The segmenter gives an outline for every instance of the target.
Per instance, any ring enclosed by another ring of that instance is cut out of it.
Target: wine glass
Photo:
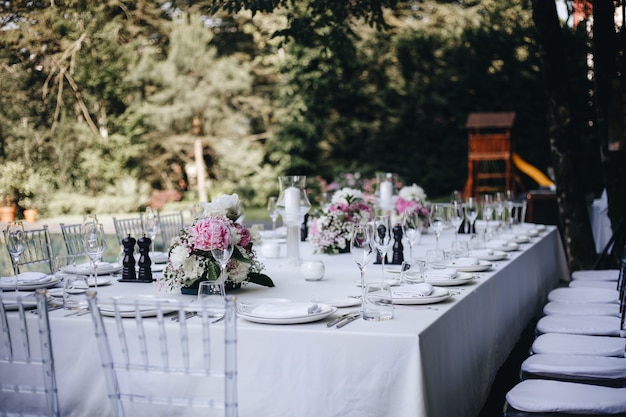
[[[160,223],[158,213],[151,208],[152,207],[147,207],[143,217],[144,229],[144,233],[150,237],[151,241],[151,251],[154,252],[155,240],[160,230]]]
[[[504,193],[500,192],[497,192],[495,196],[494,203],[493,203],[496,216],[496,220],[502,224],[504,221],[504,216],[503,218],[505,207],[505,200]]]
[[[106,238],[102,224],[97,221],[83,222],[81,230],[84,248],[91,261],[94,273],[94,287],[97,288],[98,270],[98,266],[101,261],[106,248]]]
[[[487,233],[489,226],[489,220],[493,217],[494,208],[493,199],[491,195],[487,194],[483,196],[482,212],[482,216],[486,223],[485,229],[485,233]]]
[[[373,242],[381,258],[382,272],[382,277],[384,282],[384,270],[387,253],[392,246],[393,242],[391,231],[391,222],[389,216],[376,216],[372,224],[373,228],[372,242]]]
[[[470,228],[470,233],[474,233],[475,229],[475,222],[477,218],[478,214],[478,206],[476,200],[472,197],[468,197],[465,204],[464,210],[466,218],[469,222]]]
[[[448,208],[449,213],[448,217],[454,228],[455,237],[455,241],[459,240],[458,239],[458,235],[459,229],[464,220],[464,216],[463,205],[459,201],[453,200]]]
[[[366,296],[365,275],[366,267],[370,262],[374,252],[374,249],[371,242],[373,229],[372,224],[356,224],[353,229],[350,241],[350,251],[354,260],[360,271],[360,280],[362,291],[363,300]]]
[[[211,254],[220,267],[220,279],[222,295],[224,298],[225,294],[225,284],[227,277],[226,266],[232,255],[234,248],[233,236],[231,235],[230,230],[227,225],[222,225],[214,224],[210,231],[211,235],[210,239],[211,245]]]
[[[516,212],[515,201],[514,193],[510,190],[506,190],[506,205],[508,213],[508,226],[510,230],[516,222],[516,218],[518,213]]]
[[[270,217],[272,221],[272,229],[274,236],[275,234],[276,224],[277,218],[278,220],[279,213],[277,209],[277,198],[274,196],[272,196],[268,198],[268,202],[267,209]]]
[[[18,281],[19,267],[18,265],[19,259],[25,249],[26,243],[26,237],[23,225],[23,223],[19,221],[14,221],[7,224],[6,235],[6,243],[7,249],[12,259],[15,279],[15,291],[18,291]]]
[[[439,204],[432,204],[430,211],[430,223],[431,227],[435,234],[436,238],[436,249],[439,249],[439,238],[443,230],[445,224],[446,218],[445,210],[443,205]]]
[[[417,212],[412,210],[407,210],[402,217],[402,225],[403,233],[406,238],[409,245],[409,262],[413,262],[413,247],[418,241],[421,236],[421,220]]]

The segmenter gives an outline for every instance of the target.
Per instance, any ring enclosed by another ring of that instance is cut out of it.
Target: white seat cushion
[[[548,301],[577,302],[615,303],[619,305],[619,293],[617,290],[613,290],[598,288],[576,288],[562,287],[552,290],[548,295]]]
[[[624,352],[626,348],[626,339],[616,337],[602,336],[593,336],[569,334],[547,333],[538,336],[534,341],[531,349],[534,354],[559,354],[582,355],[603,356],[624,357]]]
[[[573,288],[599,288],[612,290],[616,290],[616,281],[606,281],[584,280],[574,280],[569,283],[568,287]]]
[[[620,336],[620,318],[609,316],[581,316],[555,315],[543,316],[537,323],[536,330],[540,333],[561,333],[600,336]]]
[[[626,388],[614,388],[576,383],[536,379],[529,379],[521,382],[511,389],[506,395],[507,402],[516,409],[527,412],[557,412],[577,414],[613,414],[626,412]]]
[[[619,269],[610,269],[606,270],[584,270],[574,271],[571,275],[572,280],[580,280],[603,281],[617,281],[619,276]]]
[[[620,379],[626,379],[626,358],[595,356],[567,355],[549,354],[536,354],[530,356],[522,363],[521,367],[522,371],[540,376],[571,378],[575,378]]]
[[[619,305],[611,303],[576,303],[572,302],[550,301],[544,307],[543,312],[547,315],[555,314],[572,315],[597,316],[613,316],[620,317]]]

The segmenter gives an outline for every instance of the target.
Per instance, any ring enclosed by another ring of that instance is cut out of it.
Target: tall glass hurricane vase
[[[306,176],[279,176],[280,193],[278,197],[276,205],[278,211],[282,217],[283,221],[287,228],[287,264],[296,266],[300,264],[299,250],[300,238],[300,227],[304,219],[305,214],[309,211],[311,205],[307,197],[305,188]]]
[[[6,243],[7,249],[12,259],[15,281],[15,291],[18,291],[18,278],[19,270],[18,265],[20,256],[23,254],[26,244],[26,236],[22,222],[16,221],[8,223],[6,231]]]
[[[363,300],[366,295],[365,276],[366,267],[370,263],[374,253],[374,248],[371,242],[373,229],[371,224],[358,224],[353,227],[353,229],[350,241],[350,251],[355,262],[360,272],[360,282],[363,293],[362,294]]]

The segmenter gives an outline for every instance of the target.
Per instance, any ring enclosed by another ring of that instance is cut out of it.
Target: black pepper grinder
[[[124,255],[122,263],[123,267],[122,272],[122,280],[135,280],[136,276],[134,252],[135,245],[137,240],[133,238],[129,235],[122,240]]]
[[[375,240],[377,237],[380,244],[381,244],[385,242],[385,236],[388,232],[386,226],[380,224],[376,230],[377,234],[377,236],[375,236]],[[376,250],[376,259],[375,264],[381,264],[382,262],[382,257],[379,250]],[[384,255],[385,257],[385,264],[388,264],[388,260],[386,252]]]
[[[152,243],[151,239],[144,235],[137,242],[139,249],[140,256],[138,264],[139,266],[139,275],[138,280],[146,282],[150,282],[154,279],[152,278],[151,265],[151,260],[149,256],[149,251]]]
[[[401,225],[397,225],[392,228],[394,239],[392,257],[391,264],[400,265],[404,262],[404,257],[403,252],[404,248],[402,243],[403,231]]]

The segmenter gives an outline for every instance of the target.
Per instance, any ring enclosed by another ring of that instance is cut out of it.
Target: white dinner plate
[[[402,265],[385,265],[384,269],[385,273],[396,274],[400,274]]]
[[[508,255],[504,251],[494,250],[490,253],[478,251],[470,251],[470,256],[486,261],[497,261],[501,260],[506,259]]]
[[[165,299],[150,295],[135,295],[131,296],[123,296],[111,297],[117,300],[131,303],[136,300],[154,302],[159,301],[172,304],[171,309],[166,306],[162,307],[163,314],[166,314],[176,310],[179,304],[179,301],[171,299]],[[120,315],[122,318],[135,317],[135,306],[131,304],[118,304]],[[99,307],[102,315],[113,317],[115,316],[115,309],[113,303],[110,304],[105,301]],[[157,310],[153,307],[149,305],[140,305],[139,311],[142,317],[152,317],[157,315]]]
[[[398,278],[386,278],[384,279],[384,283],[390,286],[396,286],[401,284],[401,280],[398,276]],[[361,287],[361,282],[359,279],[358,281],[354,281],[354,285]],[[365,284],[377,283],[377,281],[366,281]]]
[[[519,250],[519,246],[517,243],[513,242],[493,242],[493,241],[486,244],[487,248],[496,250],[506,252],[516,251]]]
[[[475,278],[475,276],[469,273],[462,272],[458,272],[454,278],[449,278],[437,277],[431,278],[425,277],[425,282],[430,284],[434,286],[454,286],[463,285],[473,281]]]
[[[337,307],[326,304],[316,303],[308,303],[280,302],[278,303],[272,303],[260,304],[247,312],[239,311],[238,315],[248,321],[265,324],[297,324],[308,323],[321,320],[327,317],[337,311]],[[300,315],[280,317],[280,310],[283,309],[286,311],[296,311],[300,309],[305,312],[310,307],[316,304],[320,307],[320,311],[308,314],[304,313]],[[277,313],[266,315],[260,312],[259,307],[268,307]]]
[[[83,263],[81,264],[64,266],[61,270],[67,273],[89,275],[94,273],[94,269],[91,263]],[[120,263],[116,263],[103,262],[99,264],[97,269],[98,275],[105,275],[110,274],[121,271],[123,267]]]
[[[397,296],[392,292],[392,301],[394,304],[411,305],[431,304],[436,303],[443,301],[447,299],[452,295],[447,289],[438,287],[433,287],[433,292],[429,295],[417,295],[406,297],[408,296]]]
[[[487,270],[492,267],[492,263],[488,261],[483,260],[479,260],[477,265],[461,265],[447,264],[446,267],[449,268],[453,268],[460,272],[482,272]]]
[[[167,263],[168,257],[168,253],[166,252],[154,251],[156,252],[149,252],[149,256],[153,264],[163,264]]]
[[[43,281],[23,282],[24,281],[18,282],[18,291],[32,291],[41,288],[51,288],[57,285],[61,281],[56,277],[51,275],[46,278],[50,278]],[[15,282],[10,282],[3,280],[0,283],[0,289],[6,291],[10,291],[15,289]]]
[[[107,278],[103,277],[99,277],[98,276],[97,281],[93,278],[87,278],[87,284],[91,287],[95,287],[96,285],[95,286],[96,282],[98,287],[102,286],[106,286],[111,284],[111,280]]]
[[[361,299],[356,297],[343,297],[339,298],[324,300],[321,302],[331,305],[338,308],[343,308],[357,306],[361,304]]]

